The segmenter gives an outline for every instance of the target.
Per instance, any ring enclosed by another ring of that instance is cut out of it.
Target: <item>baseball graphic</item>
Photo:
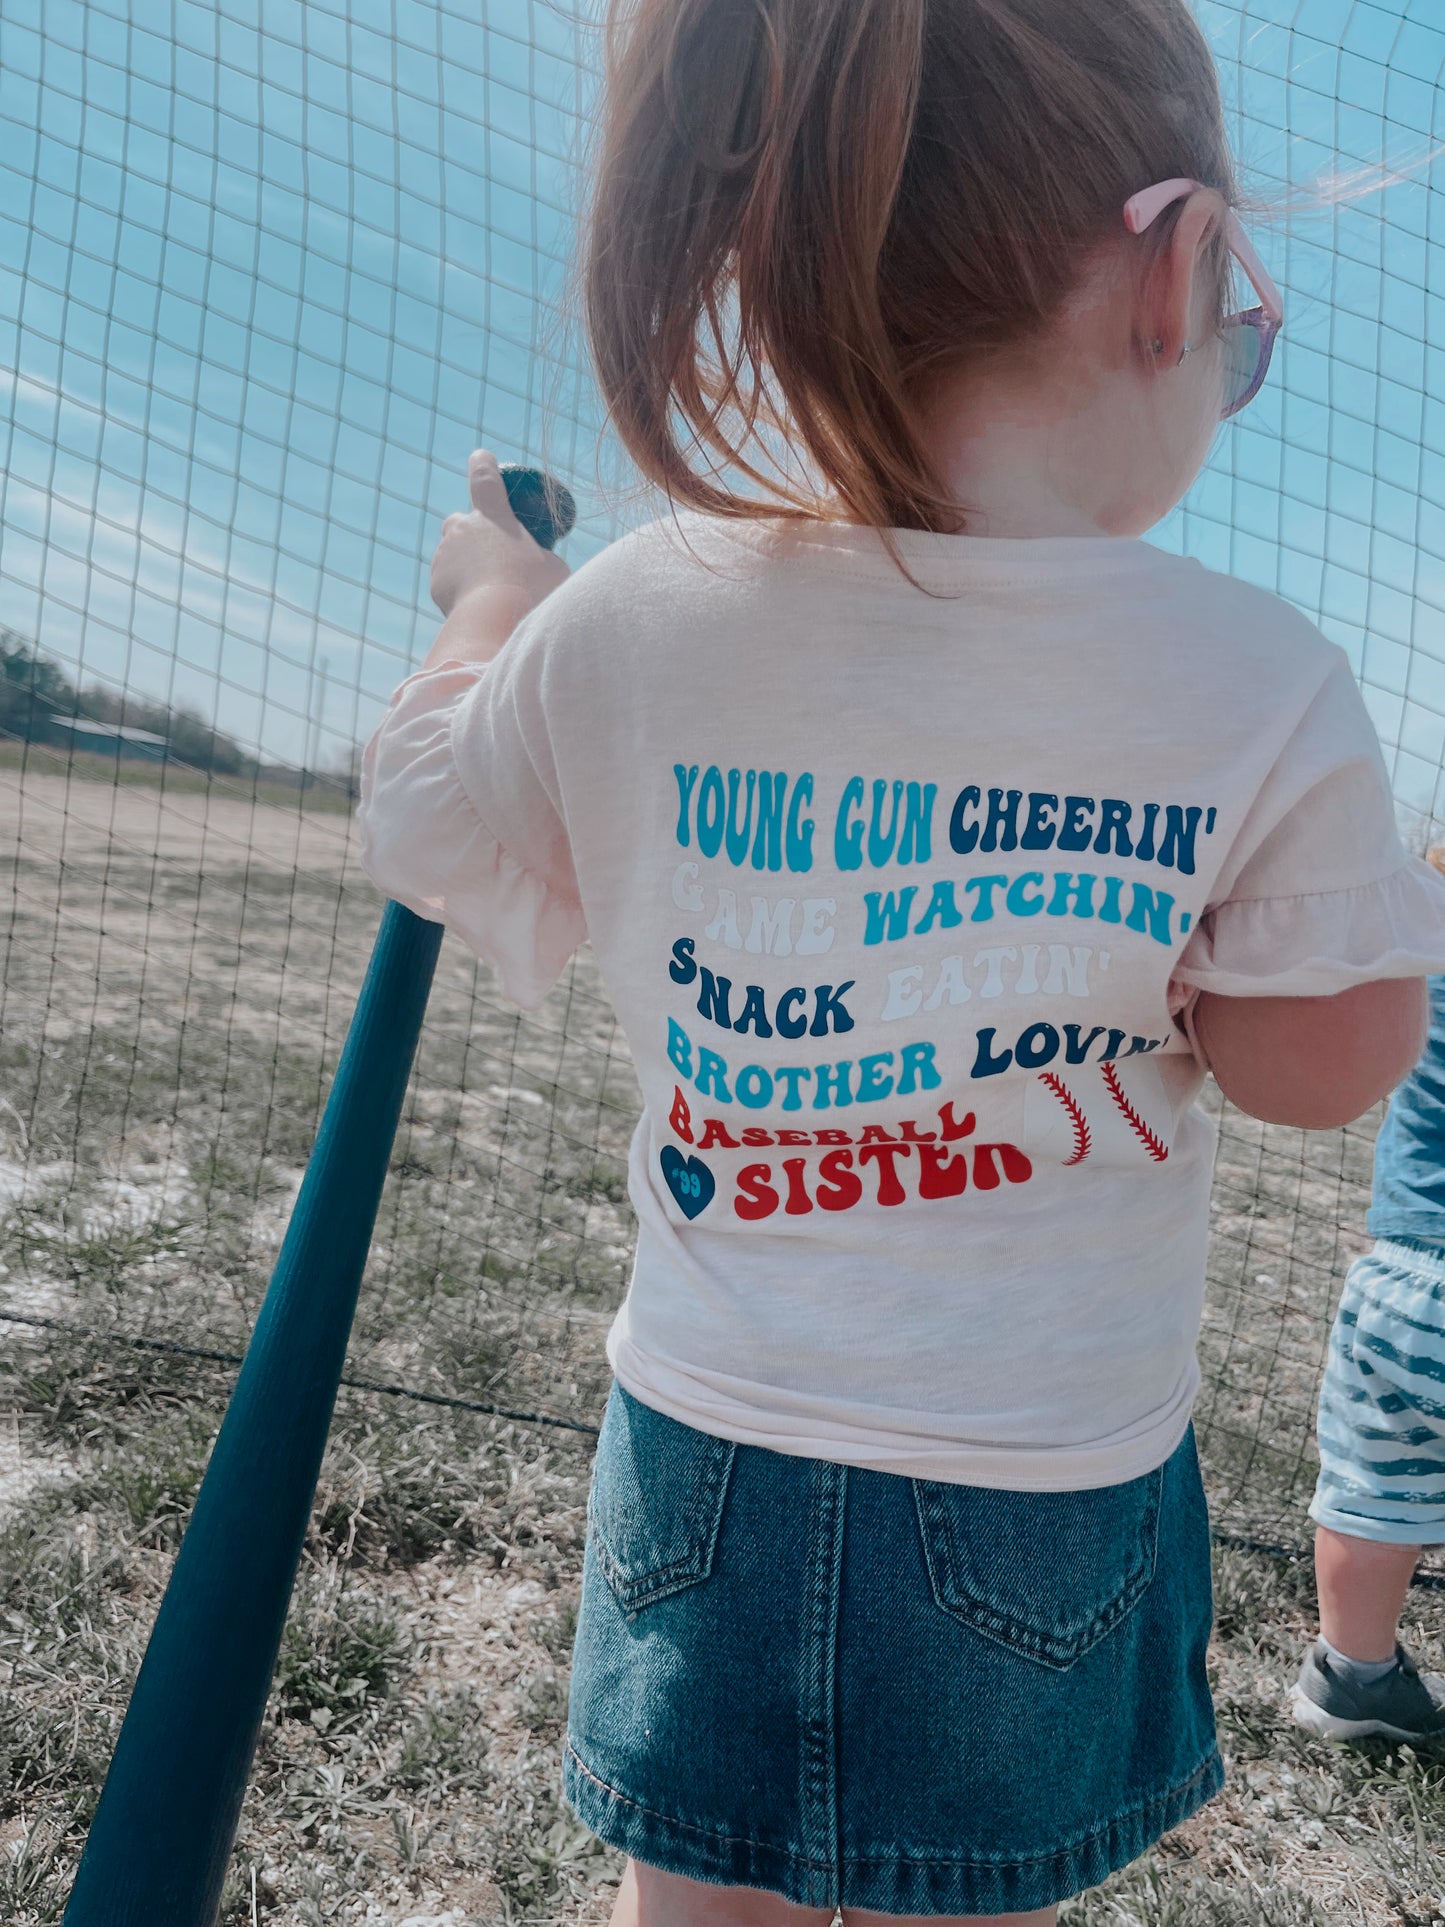
[[[1037,1163],[1076,1166],[1163,1164],[1169,1157],[1176,1120],[1175,1107],[1160,1067],[1146,1057],[1127,1061],[1054,1066],[1036,1076],[1025,1095],[1025,1149]]]

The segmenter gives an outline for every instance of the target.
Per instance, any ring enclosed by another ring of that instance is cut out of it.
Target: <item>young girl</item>
[[[1445,967],[1445,885],[1400,845],[1380,753],[1344,655],[1280,601],[1140,541],[1191,484],[1218,428],[1265,380],[1280,301],[1240,228],[1213,67],[1183,0],[634,0],[614,17],[585,268],[591,349],[617,433],[676,514],[622,540],[571,577],[512,521],[494,461],[473,458],[470,514],[447,518],[431,581],[446,622],[422,671],[402,685],[368,753],[361,827],[377,885],[462,936],[532,1005],[588,937],[631,1045],[645,1106],[630,1157],[637,1263],[606,1345],[615,1376],[594,1469],[563,1782],[578,1815],[631,1858],[613,1919],[621,1927],[971,1919],[1044,1920],[1208,1800],[1222,1782],[1204,1661],[1211,1609],[1207,1519],[1191,1427],[1213,1137],[1196,1099],[1206,1070],[1255,1115],[1325,1128],[1362,1112],[1410,1067],[1423,1036],[1423,976]],[[1254,283],[1257,307],[1231,310],[1232,267]]]

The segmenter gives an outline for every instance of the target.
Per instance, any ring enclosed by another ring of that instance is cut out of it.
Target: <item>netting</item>
[[[227,1354],[239,1352],[265,1286],[379,914],[351,829],[357,748],[432,630],[426,564],[474,443],[545,463],[572,484],[583,510],[573,562],[616,532],[597,485],[598,411],[576,344],[555,320],[573,239],[579,149],[597,51],[589,22],[543,0],[268,0],[264,8],[176,0],[138,13],[121,0],[6,0],[0,22],[0,373],[6,393],[0,512],[0,814],[14,891],[0,921],[0,1316]],[[1438,189],[1422,162],[1436,136],[1445,34],[1429,24],[1430,0],[1203,0],[1200,12],[1221,60],[1247,179],[1273,211],[1259,235],[1290,306],[1278,373],[1158,539],[1283,592],[1348,649],[1379,727],[1412,835],[1437,815],[1445,737],[1445,325]],[[637,1096],[624,1045],[585,951],[537,1014],[522,1019],[499,1000],[489,971],[448,941],[399,1140],[351,1357],[351,1374],[421,1394],[595,1424],[607,1386],[602,1337],[625,1284],[631,1241],[624,1158]],[[1199,1427],[1220,1528],[1294,1545],[1304,1536],[1314,1404],[1332,1310],[1350,1256],[1363,1249],[1374,1122],[1315,1136],[1261,1126],[1225,1110],[1218,1164]],[[1322,170],[1362,171],[1383,191],[1332,203],[1302,193]]]

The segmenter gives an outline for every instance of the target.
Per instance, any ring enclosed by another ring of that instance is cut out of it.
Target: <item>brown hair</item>
[[[617,433],[643,474],[677,502],[717,515],[817,517],[830,490],[850,519],[877,526],[956,530],[961,524],[917,432],[920,384],[980,351],[1027,337],[1056,316],[1094,248],[1122,230],[1122,205],[1140,187],[1188,174],[1236,199],[1213,59],[1184,0],[612,0],[608,22],[605,97],[581,270],[593,362]],[[1157,250],[1174,225],[1168,218],[1132,247]]]

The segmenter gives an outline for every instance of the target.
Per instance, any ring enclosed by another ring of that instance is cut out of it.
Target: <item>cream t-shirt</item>
[[[634,1273],[606,1343],[615,1375],[637,1398],[700,1429],[782,1451],[941,1480],[1037,1491],[1102,1486],[1152,1471],[1181,1441],[1195,1394],[1214,1130],[1196,1101],[1204,1075],[1176,1018],[1191,994],[1327,994],[1367,979],[1445,971],[1445,881],[1402,849],[1380,751],[1345,655],[1279,599],[1134,540],[899,536],[908,582],[873,532],[851,526],[722,525],[689,516],[633,533],[587,564],[528,617],[491,666],[447,665],[404,682],[366,754],[360,820],[365,864],[380,889],[451,930],[494,966],[509,997],[532,1006],[588,937],[634,1056],[645,1107],[631,1147],[630,1192],[640,1225]]]

